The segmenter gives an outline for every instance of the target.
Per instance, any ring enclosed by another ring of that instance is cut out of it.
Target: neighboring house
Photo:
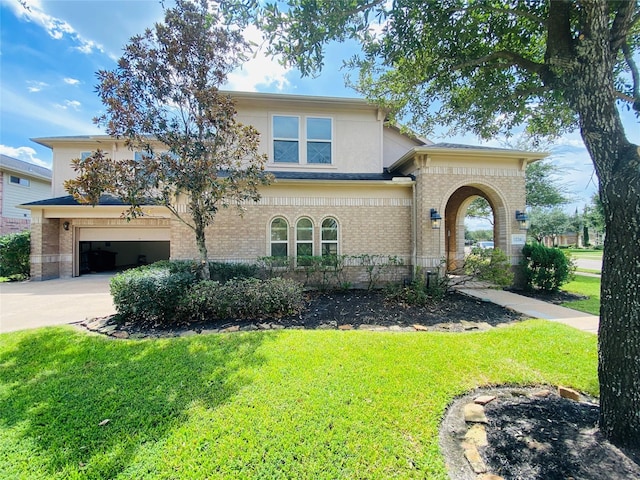
[[[50,169],[0,154],[0,236],[19,232],[29,229],[31,216],[28,210],[17,208],[17,205],[51,197],[51,183],[52,173]]]
[[[405,134],[385,122],[385,112],[365,100],[252,93],[234,93],[239,121],[255,126],[261,133],[261,151],[269,156],[267,168],[276,177],[272,185],[261,188],[262,199],[257,203],[248,202],[241,218],[234,209],[221,209],[206,234],[210,260],[250,263],[263,256],[296,256],[301,253],[398,256],[406,265],[431,270],[439,269],[446,258],[448,268],[454,268],[464,256],[464,218],[467,205],[478,196],[486,198],[493,209],[495,246],[505,251],[516,265],[525,239],[515,215],[525,207],[524,173],[528,163],[544,158],[546,154],[509,150],[434,143]],[[54,198],[25,205],[32,212],[32,279],[76,276],[92,270],[153,261],[163,258],[180,259],[198,258],[193,233],[162,207],[147,207],[147,217],[128,222],[122,218],[123,204],[114,198],[104,198],[98,207],[80,205],[64,191],[63,181],[74,176],[69,162],[101,147],[115,158],[132,158],[136,153],[126,149],[123,141],[104,136],[38,138],[33,141],[53,149]]]

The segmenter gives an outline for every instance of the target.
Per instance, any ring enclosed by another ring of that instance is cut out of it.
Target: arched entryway
[[[506,208],[505,201],[496,190],[487,185],[479,184],[469,184],[457,188],[448,198],[445,209],[445,254],[447,271],[455,271],[463,266],[464,259],[465,235],[464,221],[468,207],[475,198],[482,197],[487,201],[493,212],[494,223],[493,228],[493,235],[495,247],[507,252],[508,248]]]

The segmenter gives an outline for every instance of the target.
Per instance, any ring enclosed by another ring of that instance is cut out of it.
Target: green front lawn
[[[583,249],[566,249],[571,254],[572,258],[596,259],[602,259],[603,254],[603,250]]]
[[[108,478],[174,478],[327,479],[448,478],[437,440],[440,417],[454,397],[478,386],[494,384],[560,384],[598,395],[596,336],[545,320],[527,322],[482,333],[451,334],[320,331],[286,331],[204,335],[177,339],[122,341],[81,333],[69,328],[51,328],[0,335],[0,470],[5,478],[43,479]]]
[[[575,275],[574,280],[564,285],[561,289],[568,292],[588,296],[588,299],[569,302],[564,303],[563,306],[595,315],[600,315],[600,292],[601,278]]]

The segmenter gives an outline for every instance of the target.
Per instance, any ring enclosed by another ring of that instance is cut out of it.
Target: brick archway
[[[487,185],[477,184],[469,184],[457,188],[447,199],[444,216],[445,220],[445,250],[446,266],[448,271],[454,271],[462,266],[464,259],[464,248],[465,242],[464,231],[464,221],[467,209],[471,202],[478,197],[484,198],[489,204],[493,212],[494,221],[493,230],[493,236],[496,247],[506,252],[508,248],[506,211],[508,210],[504,200],[497,191]]]

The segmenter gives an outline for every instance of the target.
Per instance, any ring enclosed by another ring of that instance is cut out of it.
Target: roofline
[[[471,155],[475,157],[508,158],[514,159],[515,158],[525,160],[527,164],[543,159],[549,156],[549,152],[535,152],[518,150],[502,149],[497,149],[484,147],[472,148],[444,148],[425,146],[422,146],[411,149],[389,167],[389,171],[397,170],[414,158],[419,155],[437,155],[443,157],[448,157],[464,155]]]
[[[278,93],[266,93],[239,91],[223,91],[221,92],[227,94],[236,100],[251,100],[255,101],[262,100],[276,100],[282,102],[294,102],[299,103],[301,102],[322,105],[328,103],[338,103],[342,105],[347,104],[354,106],[375,110],[381,108],[363,98],[351,97],[334,97],[290,94]]]
[[[282,183],[293,185],[298,184],[302,184],[306,185],[311,184],[336,185],[345,186],[369,186],[373,185],[378,186],[387,186],[391,187],[410,186],[416,184],[415,180],[407,176],[397,176],[392,179],[386,180],[354,180],[324,179],[288,179],[276,178],[274,182],[271,185]]]
[[[50,184],[51,184],[52,180],[52,176],[47,176],[36,173],[32,171],[25,170],[9,167],[11,166],[2,165],[0,168],[5,171],[13,173],[22,174],[20,175],[27,176],[39,180],[43,180]],[[46,168],[45,166],[41,168]]]

